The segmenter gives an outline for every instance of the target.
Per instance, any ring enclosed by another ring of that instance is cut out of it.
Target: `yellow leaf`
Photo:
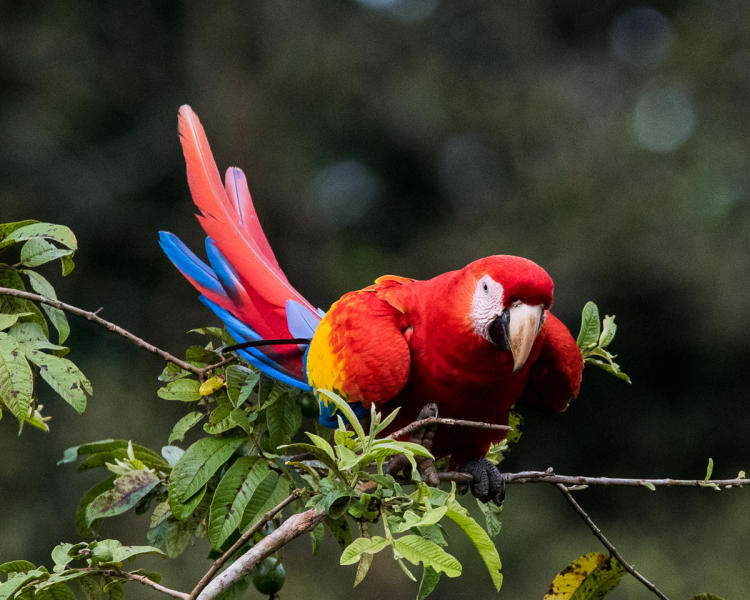
[[[624,568],[615,558],[599,553],[588,553],[576,559],[555,577],[543,600],[601,600],[606,594],[617,586],[625,572]]]
[[[221,389],[225,384],[223,377],[215,376],[208,379],[201,384],[199,388],[199,392],[201,396],[207,396]]]

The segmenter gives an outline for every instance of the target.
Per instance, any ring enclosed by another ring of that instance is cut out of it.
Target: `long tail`
[[[225,323],[230,334],[239,342],[270,339],[311,338],[323,314],[293,288],[280,268],[258,220],[243,172],[235,167],[228,168],[223,185],[202,126],[197,116],[189,106],[183,105],[179,110],[178,129],[187,167],[187,177],[193,199],[200,212],[197,217],[208,236],[206,240],[207,265],[170,232],[160,232],[160,245],[173,263],[201,294],[200,299]],[[300,388],[309,390],[304,365],[305,345],[274,345],[243,349],[239,351],[248,361],[270,376]]]

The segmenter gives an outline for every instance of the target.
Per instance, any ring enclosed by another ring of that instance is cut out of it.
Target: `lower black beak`
[[[505,309],[502,313],[492,321],[488,329],[488,335],[490,342],[505,350],[510,350],[510,313],[508,309]]]

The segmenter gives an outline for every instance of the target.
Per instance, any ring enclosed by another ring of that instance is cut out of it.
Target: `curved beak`
[[[513,369],[514,373],[523,367],[529,356],[537,335],[543,324],[544,308],[540,305],[531,305],[520,303],[506,310],[491,323],[489,330],[489,336],[492,342],[510,351],[513,357]]]
[[[537,335],[541,329],[544,310],[543,306],[539,305],[530,306],[522,303],[509,309],[510,315],[509,334],[510,348],[514,361],[513,372],[517,372],[527,361]]]

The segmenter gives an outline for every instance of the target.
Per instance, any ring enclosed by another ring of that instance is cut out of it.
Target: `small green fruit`
[[[307,418],[318,418],[319,414],[319,408],[317,400],[310,394],[302,394],[299,399],[300,407],[303,415]]]
[[[91,548],[90,553],[91,562],[95,564],[103,562],[109,562],[113,560],[113,555],[111,549],[106,546],[98,545]]]
[[[285,570],[281,562],[276,557],[267,557],[256,569],[253,576],[253,581],[254,585],[259,592],[270,595],[277,593],[282,587],[285,581]]]

